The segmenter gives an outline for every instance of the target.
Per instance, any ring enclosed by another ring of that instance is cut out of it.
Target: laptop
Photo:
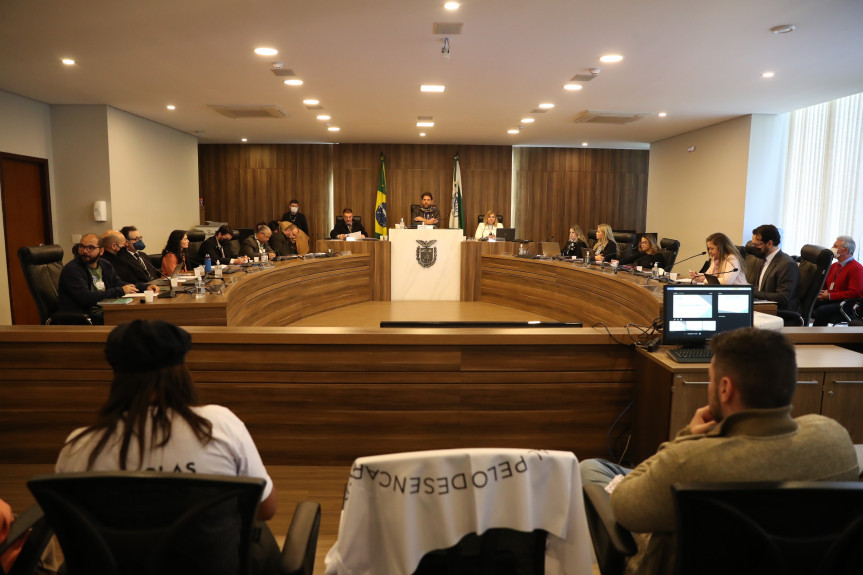
[[[561,256],[560,245],[556,242],[547,242],[543,241],[545,242],[541,242],[543,256],[553,257]]]
[[[515,241],[515,228],[497,228],[495,231],[495,237],[496,241]]]
[[[582,257],[584,261],[591,263],[595,263],[595,257],[596,253],[595,250],[588,248],[582,248]]]

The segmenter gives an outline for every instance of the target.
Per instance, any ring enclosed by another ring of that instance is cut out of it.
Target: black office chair
[[[356,213],[353,217],[353,221],[358,223],[362,223],[362,216],[356,215]],[[336,216],[336,221],[339,222],[343,221],[344,219],[342,215],[338,215],[340,216]]]
[[[495,212],[496,218],[496,222],[502,224],[504,228],[505,227],[506,227],[503,216],[497,212]],[[479,224],[484,223],[483,222],[485,218],[485,214],[479,214],[477,219],[478,223]]]
[[[432,551],[424,555],[413,575],[437,575],[442,574],[475,575],[493,574],[498,575],[543,575],[545,571],[545,560],[547,532],[539,529],[529,533],[505,528],[493,528],[486,530],[481,536],[474,533],[466,535],[454,546],[447,549]]]
[[[248,573],[249,547],[254,535],[253,525],[265,480],[254,478],[151,472],[118,472],[114,473],[74,473],[37,476],[28,481],[28,486],[54,529],[64,553],[69,575],[98,573],[102,575],[149,575],[206,573],[212,575],[238,575]],[[320,505],[307,500],[297,507],[282,553],[280,574],[311,575],[320,521]]]
[[[38,505],[33,505],[16,517],[5,540],[0,541],[0,557],[9,549],[24,539],[24,543],[20,550],[17,558],[7,573],[0,563],[0,575],[31,575],[35,570],[53,534],[47,522],[41,509]]]
[[[849,326],[863,326],[863,299],[848,299],[841,301],[839,309],[841,314],[848,323]]]
[[[672,488],[676,511],[676,573],[705,575],[720,574],[822,574],[839,575],[863,573],[863,484],[856,482],[790,482],[776,483],[677,484]]]
[[[617,246],[619,260],[629,257],[633,252],[633,247],[636,242],[638,237],[636,234],[628,232],[614,232],[613,236]]]
[[[802,247],[800,256],[798,260],[798,267],[800,275],[798,286],[798,305],[799,311],[780,310],[776,313],[782,318],[786,326],[808,326],[817,296],[823,286],[825,279],[833,258],[833,254],[829,249],[815,245],[807,244]]]
[[[660,251],[665,258],[665,270],[668,272],[672,270],[679,252],[680,246],[679,240],[668,238],[662,238],[659,242]]]
[[[18,249],[18,256],[26,282],[36,304],[41,323],[45,325],[92,325],[92,321],[86,314],[69,312],[57,312],[59,279],[63,268],[63,248],[58,245],[24,246]]]

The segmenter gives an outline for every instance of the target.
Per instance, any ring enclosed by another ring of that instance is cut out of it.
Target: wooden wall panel
[[[601,223],[608,223],[615,229],[632,229],[644,232],[646,216],[647,182],[649,152],[640,150],[616,150],[561,148],[530,148],[518,147],[513,151],[513,168],[516,182],[515,201],[517,237],[539,241],[552,234],[558,242],[564,242],[570,225],[577,224],[586,232]]]

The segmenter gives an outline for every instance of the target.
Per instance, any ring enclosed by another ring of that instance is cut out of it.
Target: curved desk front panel
[[[582,321],[587,327],[601,321],[610,326],[622,327],[630,323],[648,326],[659,316],[662,291],[662,285],[652,281],[645,287],[646,279],[625,273],[612,274],[597,267],[585,268],[568,263],[548,260],[534,260],[503,256],[484,255],[482,259],[480,300],[545,315],[561,321]]]

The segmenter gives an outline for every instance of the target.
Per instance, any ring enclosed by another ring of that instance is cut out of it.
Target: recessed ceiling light
[[[303,81],[299,79],[295,78],[291,79],[289,79],[284,81],[285,84],[291,86],[299,86],[303,84]]]
[[[662,118],[663,118],[667,116],[667,113],[665,112],[661,112],[657,115]]]
[[[772,27],[770,31],[775,34],[786,34],[792,32],[796,30],[796,25],[790,24],[786,24],[784,25],[780,25]]]
[[[255,53],[262,56],[273,56],[278,54],[278,50],[273,48],[263,47],[259,47],[254,50]]]
[[[243,138],[242,137],[241,142],[246,142],[248,141],[247,138]]]
[[[533,118],[529,118],[523,118],[519,121],[522,123],[532,123],[536,120]]]
[[[319,101],[315,99],[304,99],[302,104],[309,106],[315,106],[319,105]]]
[[[606,63],[615,63],[619,62],[623,60],[623,56],[618,54],[607,54],[609,55],[604,55],[599,58],[601,62]]]
[[[510,129],[506,132],[509,134],[518,134],[519,132],[519,130],[517,129]]]
[[[588,142],[582,142],[581,146],[582,145],[584,147],[588,146],[589,145]]]
[[[764,78],[773,78],[775,74],[774,72],[768,71],[761,74],[763,75],[760,75]]]
[[[421,92],[432,92],[441,93],[445,91],[445,85],[420,85]]]
[[[330,126],[329,128],[328,126],[328,131],[335,132],[341,131],[340,130],[340,128],[335,126]]]
[[[580,84],[570,83],[568,83],[563,86],[565,90],[572,91],[577,91],[583,89],[583,86]]]
[[[172,105],[168,105],[165,107],[169,110],[175,110],[176,108],[176,106]]]
[[[448,10],[456,10],[460,7],[460,3],[455,1],[448,1],[444,3],[444,8]]]
[[[76,61],[74,59],[68,58],[64,58],[60,61],[65,65],[70,65],[68,66],[75,65]]]
[[[418,121],[416,124],[417,127],[434,127],[434,124],[435,125],[433,121]]]
[[[197,134],[204,134],[205,132],[205,130],[195,130],[194,133]]]
[[[420,132],[419,135],[421,137],[425,137],[426,135],[426,133],[424,132]]]
[[[538,107],[541,109],[550,109],[554,108],[555,105],[552,103],[540,103]]]
[[[316,116],[317,119],[323,121],[330,120],[331,118],[331,116],[326,114],[320,114]]]

